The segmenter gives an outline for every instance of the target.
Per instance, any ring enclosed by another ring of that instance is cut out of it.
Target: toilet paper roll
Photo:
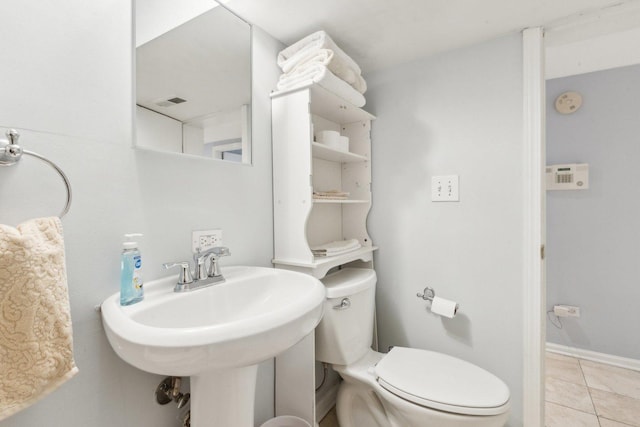
[[[340,132],[335,131],[325,130],[317,133],[316,138],[317,142],[325,144],[331,146],[335,146],[339,145]]]
[[[339,136],[339,143],[337,147],[334,147],[337,149],[341,151],[348,152],[349,150],[349,138],[346,136],[341,136],[343,135]]]
[[[454,301],[449,300],[435,296],[433,299],[431,306],[431,311],[436,314],[450,318],[453,318],[457,313],[459,306],[459,304]]]

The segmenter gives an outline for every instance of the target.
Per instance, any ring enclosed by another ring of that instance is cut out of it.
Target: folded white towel
[[[353,251],[358,249],[362,246],[357,239],[351,239],[347,240],[335,241],[320,245],[311,247],[312,253],[316,256],[334,256],[339,255]]]
[[[26,222],[15,228],[0,224],[0,421],[30,405],[55,389],[78,372],[73,357],[72,334],[67,285],[62,228],[59,218],[41,218]]]
[[[360,248],[361,246],[355,248],[343,250],[344,251],[328,252],[313,252],[314,257],[330,257],[337,256],[349,253],[354,251]]]
[[[343,80],[336,76],[324,66],[320,64],[308,68],[304,73],[296,74],[288,78],[283,74],[277,85],[278,90],[283,91],[291,90],[317,84],[347,101],[357,107],[361,107],[365,105],[366,101],[363,95]]]
[[[289,78],[294,75],[306,72],[308,68],[318,65],[324,65],[335,75],[349,84],[360,93],[366,92],[367,88],[366,82],[358,70],[354,69],[347,63],[334,51],[330,49],[304,49],[295,58],[296,62],[294,67],[290,67],[292,60],[285,61],[283,69],[284,78]]]
[[[319,62],[328,67],[330,71],[340,78],[348,83],[361,93],[365,92],[367,88],[366,83],[361,75],[361,70],[357,63],[342,50],[335,43],[324,31],[319,31],[300,40],[279,53],[277,62],[285,74],[292,72],[298,67],[302,67],[310,62]]]

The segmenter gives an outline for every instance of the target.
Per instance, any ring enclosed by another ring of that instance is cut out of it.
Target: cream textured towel
[[[59,219],[51,217],[31,220],[20,225],[16,228],[0,224],[0,420],[14,414],[54,390],[78,372],[73,358],[71,321],[68,296],[62,229]]]

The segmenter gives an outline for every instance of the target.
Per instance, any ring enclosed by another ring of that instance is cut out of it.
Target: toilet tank
[[[340,365],[348,365],[360,359],[371,347],[373,335],[376,275],[373,269],[345,268],[329,275],[321,280],[325,285],[327,294],[323,319],[315,330],[316,348],[316,359],[323,362]]]

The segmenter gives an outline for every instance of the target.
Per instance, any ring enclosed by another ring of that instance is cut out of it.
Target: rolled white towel
[[[326,32],[322,31],[318,31],[302,39],[281,51],[278,55],[277,62],[285,74],[291,72],[297,67],[310,61],[321,61],[325,65],[338,77],[344,80],[350,84],[362,94],[367,90],[366,83],[361,75],[362,71],[355,61],[341,49],[340,49]]]
[[[309,69],[315,69],[319,64],[326,67],[335,75],[349,84],[360,93],[366,92],[367,88],[366,82],[362,76],[353,69],[345,65],[338,57],[333,50],[327,49],[319,49],[317,50],[309,51],[305,56],[300,58],[300,60],[295,67],[283,73],[284,78],[290,78],[297,75],[307,73]]]
[[[361,107],[365,105],[366,101],[363,95],[343,80],[336,76],[323,65],[317,64],[313,67],[309,67],[306,72],[287,77],[282,75],[277,85],[278,91],[284,91],[296,89],[314,84],[318,84],[327,90],[346,100],[356,107]]]

